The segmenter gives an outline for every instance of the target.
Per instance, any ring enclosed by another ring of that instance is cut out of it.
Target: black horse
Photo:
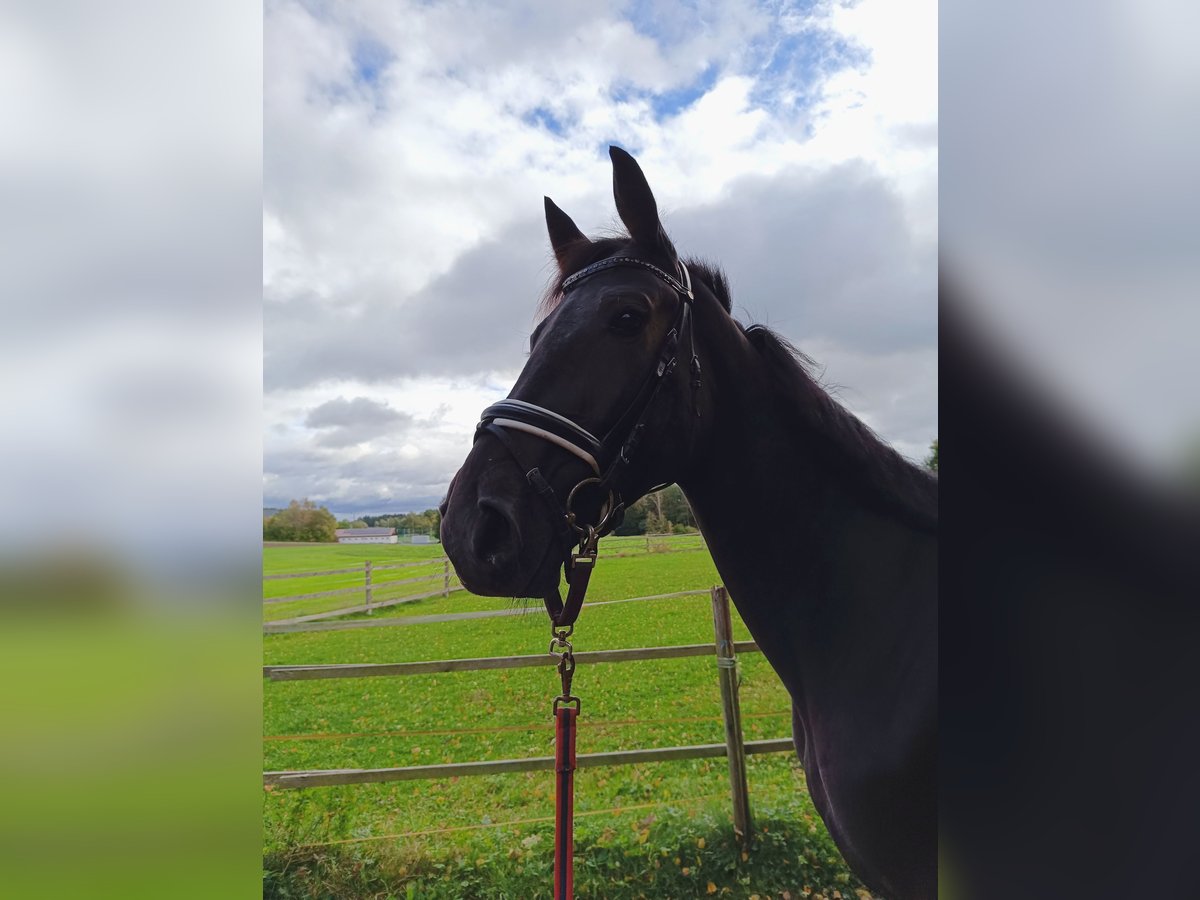
[[[640,167],[626,152],[611,148],[616,206],[630,237],[590,240],[547,197],[545,218],[560,273],[543,303],[544,318],[532,333],[530,356],[508,399],[486,411],[473,448],[453,482],[443,505],[442,541],[464,585],[479,595],[545,597],[555,616],[560,565],[569,564],[572,544],[613,528],[623,506],[666,482],[681,485],[742,618],[792,696],[794,737],[814,803],[851,867],[867,885],[891,898],[932,898],[937,891],[937,479],[892,451],[826,393],[808,374],[805,358],[767,328],[735,322],[725,276],[708,264],[680,259],[659,221],[656,203]]]

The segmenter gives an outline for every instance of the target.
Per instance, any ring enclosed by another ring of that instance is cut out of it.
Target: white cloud
[[[504,372],[464,379],[411,378],[368,387],[369,395],[340,403],[323,399],[365,389],[357,383],[337,382],[310,388],[269,392],[265,398],[265,417],[271,424],[265,435],[265,464],[264,505],[283,506],[291,499],[305,497],[345,513],[381,511],[395,504],[426,508],[436,505],[471,441],[479,411],[506,394],[516,372]],[[363,418],[349,413],[364,412],[369,405],[386,408],[390,413],[365,421],[374,428],[360,434],[364,440],[337,447],[322,439],[322,433],[306,427],[315,410],[325,410],[325,421],[331,411],[344,428],[362,427]]]
[[[461,462],[479,409],[506,391],[520,364],[536,298],[549,273],[540,197],[548,193],[588,232],[614,222],[606,144],[617,141],[633,151],[650,178],[668,225],[685,251],[706,253],[729,267],[737,303],[767,312],[797,344],[819,339],[846,368],[831,375],[852,385],[876,353],[893,360],[931,348],[937,196],[936,3],[865,1],[854,6],[702,2],[686,14],[667,2],[640,5],[635,19],[596,3],[402,4],[369,2],[319,9],[284,2],[269,5],[266,25],[264,275],[266,296],[268,488],[306,494],[301,471],[283,479],[272,474],[270,460],[313,450],[316,437],[298,412],[340,396],[372,398],[425,422],[421,396],[431,391],[455,425],[430,425],[368,446],[397,467],[392,487],[362,461],[363,443],[321,463],[353,467],[355,478],[320,477],[328,498],[380,496],[404,504],[403,487]],[[810,272],[796,272],[797,255],[779,239],[745,247],[745,233],[765,221],[804,240],[813,261]],[[928,430],[936,428],[936,372],[922,362],[911,389]],[[924,445],[917,423],[894,435],[883,416],[883,435]],[[864,397],[860,408],[905,407],[904,399]],[[719,235],[720,221],[737,221],[744,234]],[[405,461],[439,461],[409,476]]]

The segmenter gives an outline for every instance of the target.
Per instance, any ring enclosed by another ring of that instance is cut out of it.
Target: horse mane
[[[909,462],[830,396],[810,374],[814,362],[768,327],[756,324],[742,329],[769,369],[779,398],[790,416],[799,437],[798,444],[823,455],[823,460],[848,486],[921,530],[936,531],[938,520],[938,483],[936,475]],[[550,315],[563,300],[562,283],[572,273],[625,249],[631,243],[628,235],[615,234],[581,244],[557,271],[538,305],[538,318]],[[705,284],[728,314],[732,305],[728,280],[721,268],[698,258],[685,259],[693,280]]]
[[[830,470],[840,474],[849,486],[921,530],[936,532],[938,523],[938,475],[905,459],[832,397],[811,374],[815,362],[780,335],[763,325],[754,324],[742,330],[769,368],[778,394],[800,435],[801,445],[822,453]],[[692,258],[685,260],[694,280],[705,284],[727,312],[731,311],[731,294],[727,277],[719,267],[703,260]]]
[[[874,506],[881,506],[920,530],[936,532],[938,524],[938,480],[935,474],[908,461],[829,395],[811,375],[812,361],[785,339],[765,326],[756,324],[743,329],[747,338],[760,355],[771,374],[777,397],[787,412],[797,436],[797,445],[817,454],[840,481],[867,499]]]

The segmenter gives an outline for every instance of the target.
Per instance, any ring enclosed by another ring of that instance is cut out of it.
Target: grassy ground
[[[274,897],[549,897],[553,785],[551,773],[519,774],[266,793],[264,893]],[[577,777],[577,893],[594,897],[854,897],[861,886],[849,875],[812,807],[792,754],[750,757],[748,767],[756,830],[752,845],[744,850],[732,842],[726,761],[722,758],[581,770]],[[264,684],[264,769],[291,769],[394,766],[552,755],[550,709],[558,680],[549,668]],[[582,752],[722,742],[718,683],[711,657],[580,666],[574,684],[583,704],[578,750]],[[389,662],[546,652],[549,625],[538,608],[525,614],[478,620],[263,637],[266,663]],[[712,642],[710,600],[701,596],[585,607],[574,642],[578,650]],[[708,587],[719,580],[707,552],[653,553],[643,553],[617,558],[602,554],[588,599],[598,601]],[[741,701],[747,740],[790,735],[787,693],[760,654],[746,654],[740,659]],[[334,567],[334,551],[407,554],[439,548],[385,547],[304,549],[306,566],[296,568],[292,548],[266,548],[267,572]],[[396,616],[512,607],[513,602],[459,593],[377,613]],[[735,637],[749,638],[735,615]]]

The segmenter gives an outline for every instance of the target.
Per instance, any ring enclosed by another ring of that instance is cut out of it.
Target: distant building
[[[378,544],[397,544],[396,528],[372,528],[336,529],[336,535],[338,543],[347,544],[359,544],[363,543]]]
[[[424,534],[413,534],[411,540],[412,544],[430,544],[435,543],[434,537]]]

